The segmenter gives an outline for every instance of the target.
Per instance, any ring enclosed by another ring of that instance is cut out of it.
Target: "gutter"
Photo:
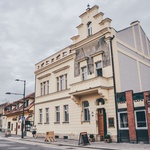
[[[117,99],[116,86],[115,74],[114,63],[113,51],[112,40],[113,40],[115,36],[113,35],[114,36],[110,38],[110,45],[111,53],[112,67],[113,78],[114,88],[115,104],[116,112],[116,120],[117,134],[117,143],[121,142],[120,141],[119,138],[120,140],[119,134],[118,121],[118,110]]]

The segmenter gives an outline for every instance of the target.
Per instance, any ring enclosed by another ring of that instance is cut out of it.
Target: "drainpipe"
[[[116,115],[116,120],[117,134],[117,143],[121,142],[120,141],[120,138],[118,134],[119,133],[118,122],[118,110],[117,99],[116,86],[115,75],[114,62],[113,51],[112,40],[113,40],[115,36],[113,35],[114,36],[110,38],[110,45],[111,53],[112,67],[113,78],[114,90],[115,101]]]

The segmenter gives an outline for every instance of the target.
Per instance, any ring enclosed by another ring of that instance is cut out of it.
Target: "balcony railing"
[[[113,86],[112,78],[106,78],[100,76],[90,79],[75,83],[71,84],[70,87],[70,93],[77,92],[81,92],[85,90],[97,88],[101,87],[104,88],[109,88]]]

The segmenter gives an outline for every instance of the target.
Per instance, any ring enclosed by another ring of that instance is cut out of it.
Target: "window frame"
[[[49,121],[49,107],[48,107],[46,108],[45,109],[45,123],[49,123],[50,119]]]
[[[63,75],[56,77],[57,87],[57,91],[60,91],[68,89],[67,88],[67,74],[63,74]]]
[[[47,94],[49,94],[49,80],[47,80]]]
[[[55,119],[56,123],[60,123],[60,106],[56,106],[55,109],[55,116],[56,114]]]
[[[83,119],[85,122],[89,122],[90,120],[90,116],[89,103],[88,101],[83,101],[83,117],[84,115]],[[88,106],[84,106],[85,103],[88,103]]]
[[[147,121],[146,110],[142,109],[143,110],[136,110],[134,111],[135,117],[135,121],[136,129],[148,129]],[[144,112],[145,116],[145,121],[146,127],[138,127],[137,116],[137,112]]]
[[[87,24],[87,28],[88,36],[92,35],[92,22],[88,22]]]
[[[64,108],[64,122],[69,122],[69,105],[65,105],[63,106]]]
[[[96,72],[97,76],[103,76],[102,69],[102,61],[99,61],[95,63]],[[98,73],[98,71],[101,71],[101,74]],[[99,63],[100,65],[101,66],[98,65]]]
[[[42,123],[43,115],[42,109],[39,109],[39,123],[43,124]]]
[[[122,130],[129,130],[129,126],[128,115],[127,111],[120,111],[122,112],[118,112],[118,116],[119,124],[119,129]],[[127,115],[127,119],[128,127],[121,127],[121,121],[120,114],[124,114],[125,112]]]
[[[82,81],[88,80],[87,79],[87,66],[85,66],[81,68],[82,76]]]

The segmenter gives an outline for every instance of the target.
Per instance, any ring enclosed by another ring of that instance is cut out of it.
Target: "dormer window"
[[[92,22],[88,22],[87,26],[88,32],[88,36],[92,35]]]
[[[29,100],[26,100],[24,104],[24,107],[28,107],[29,105]]]

